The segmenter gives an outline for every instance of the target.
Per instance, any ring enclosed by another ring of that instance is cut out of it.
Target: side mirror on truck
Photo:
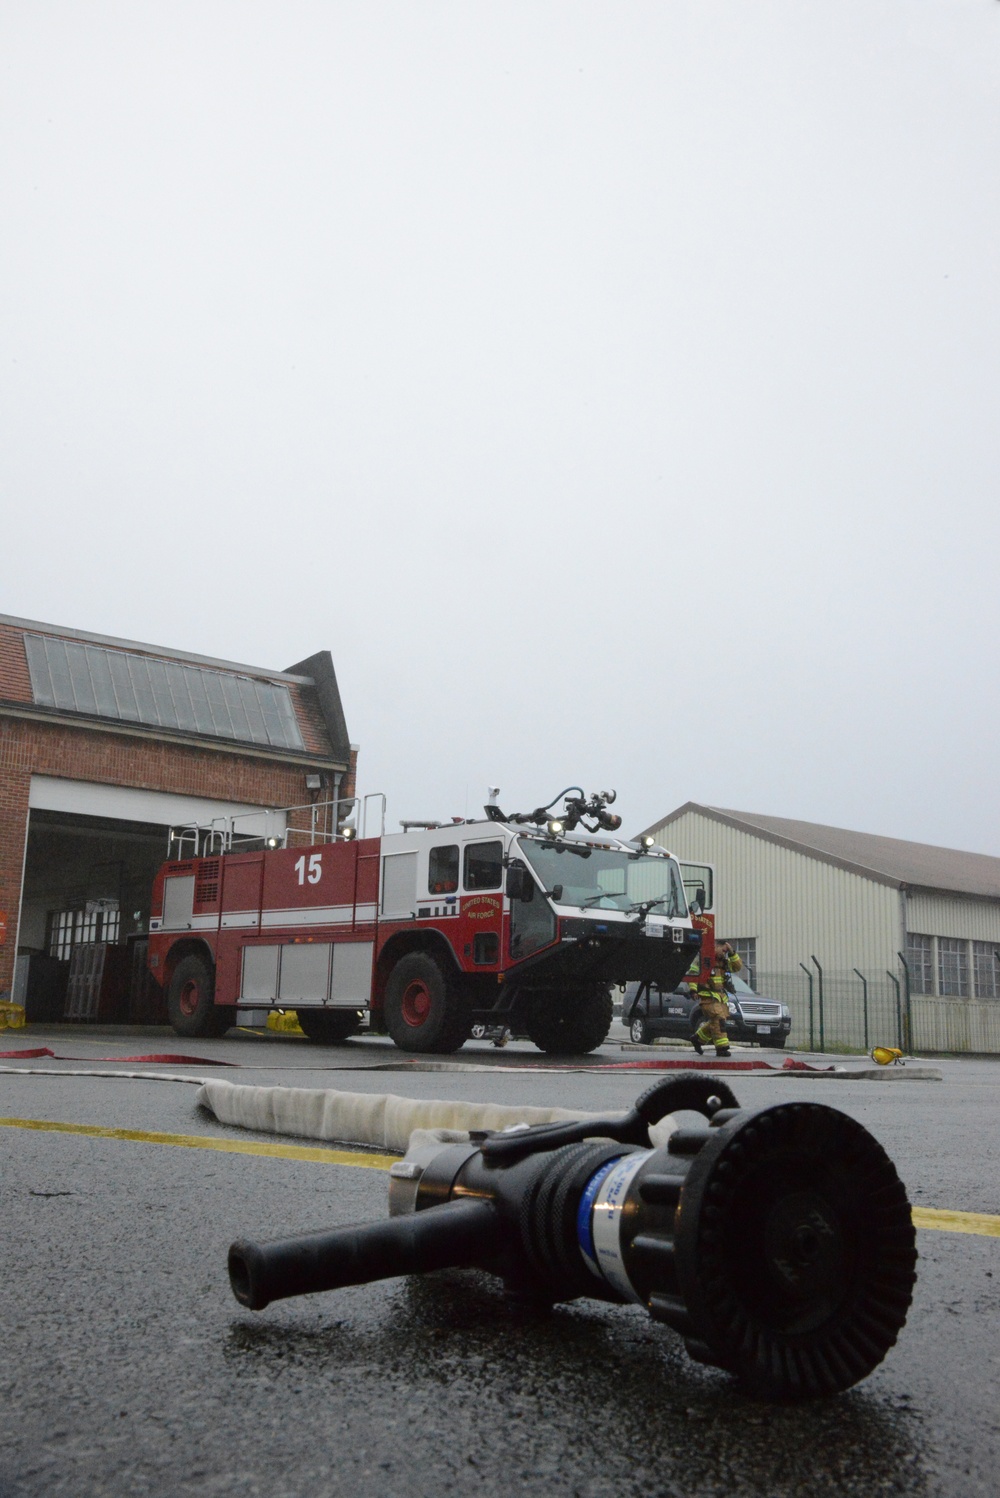
[[[505,893],[510,900],[527,903],[532,900],[534,892],[534,882],[524,864],[514,861],[508,866],[505,888]]]

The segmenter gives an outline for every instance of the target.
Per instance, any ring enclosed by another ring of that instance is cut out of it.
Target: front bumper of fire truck
[[[509,976],[527,986],[564,987],[582,981],[618,984],[648,980],[669,989],[682,980],[699,953],[702,935],[689,927],[642,924],[634,920],[611,920],[596,916],[559,916],[557,941],[520,963]]]

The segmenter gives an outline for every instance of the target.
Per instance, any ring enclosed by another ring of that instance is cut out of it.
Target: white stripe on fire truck
[[[209,915],[193,916],[188,920],[177,925],[159,924],[155,929],[167,933],[183,932],[190,930],[213,930],[217,928],[219,921],[218,913]],[[243,924],[248,923],[241,914],[237,914],[234,921]],[[256,913],[247,913],[250,923],[256,923]],[[223,919],[228,919],[229,913]]]
[[[346,924],[371,922],[375,919],[377,907],[372,902],[356,906],[347,905],[263,911],[262,918],[256,910],[222,912],[221,929],[238,929],[255,928],[259,924],[265,927],[287,927]],[[172,934],[189,931],[209,931],[219,928],[220,916],[216,914],[192,916],[189,920],[176,925],[156,924],[155,929],[166,934]]]
[[[281,927],[361,923],[373,921],[376,915],[376,907],[373,903],[359,904],[356,908],[350,905],[342,905],[331,907],[314,907],[263,911],[262,925],[266,927]]]
[[[328,907],[315,907],[265,910],[262,915],[262,925],[266,927],[312,925],[325,925],[351,923],[353,915],[353,905],[339,905]]]

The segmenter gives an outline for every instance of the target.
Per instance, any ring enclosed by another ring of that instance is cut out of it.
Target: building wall
[[[906,895],[906,922],[908,931],[922,934],[978,941],[1000,942],[1000,902],[983,899],[967,898],[957,895],[915,893]]]
[[[756,938],[758,972],[794,973],[815,954],[824,969],[880,972],[898,967],[897,953],[903,943],[900,898],[896,889],[848,872],[690,811],[661,829],[654,829],[655,839],[682,858],[715,865],[717,929],[729,938]]]
[[[5,914],[6,934],[4,942],[0,947],[0,995],[4,995],[12,986],[21,885],[25,854],[29,808],[30,772],[9,771],[5,764],[6,743],[4,733],[4,725],[0,724],[0,910]]]
[[[921,977],[914,973],[914,996],[912,1000],[915,1033],[930,1050],[979,1053],[1000,1051],[1000,969],[990,953],[984,954],[985,973],[977,965],[976,944],[985,942],[1000,952],[1000,902],[942,894],[920,893],[907,896],[907,930],[930,938],[931,983],[934,993],[922,992]],[[961,943],[964,960],[964,992],[957,992],[944,981],[957,975],[942,971],[940,955],[941,937]]]
[[[151,738],[6,717],[0,719],[0,909],[7,914],[7,941],[0,948],[0,993],[12,985],[30,787],[32,773],[252,805],[277,807],[307,803],[311,800],[304,778],[314,767],[273,761],[259,755],[243,754],[228,747],[218,749],[161,742]],[[341,796],[354,794],[355,754],[342,781]]]

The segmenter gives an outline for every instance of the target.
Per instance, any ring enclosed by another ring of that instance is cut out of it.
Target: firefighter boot
[[[702,1035],[700,1030],[692,1032],[691,1039],[692,1044],[698,1056],[703,1054],[703,1041],[708,1038]]]
[[[731,1055],[728,1039],[729,1038],[725,1037],[715,1042],[715,1054],[717,1059],[729,1059]]]

